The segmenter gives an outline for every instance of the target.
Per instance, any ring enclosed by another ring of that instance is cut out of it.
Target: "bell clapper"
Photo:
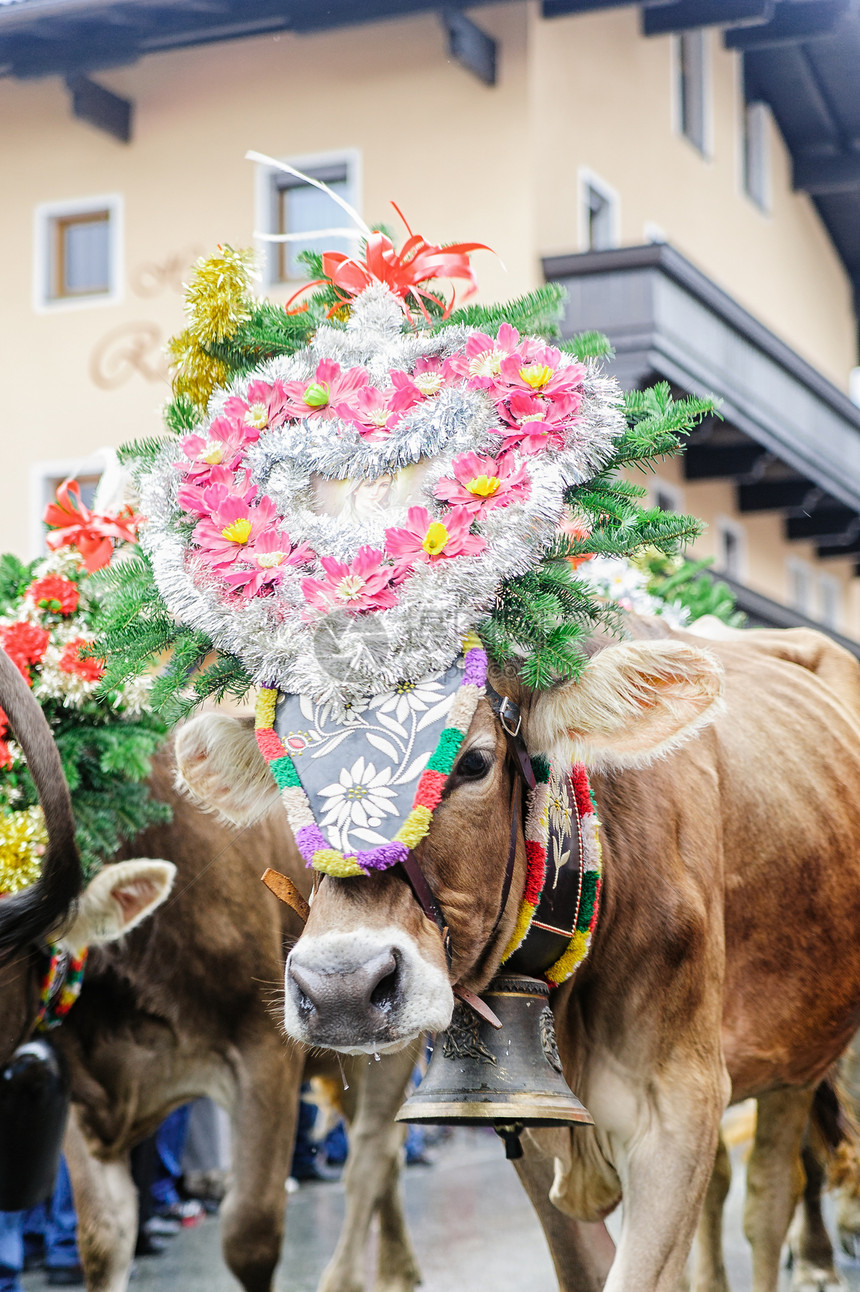
[[[515,1160],[523,1157],[523,1150],[520,1137],[524,1127],[522,1123],[504,1124],[495,1123],[493,1127],[497,1134],[504,1141],[506,1160]]]

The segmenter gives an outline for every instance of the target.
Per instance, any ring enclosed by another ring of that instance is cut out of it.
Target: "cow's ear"
[[[70,925],[61,927],[54,940],[72,949],[110,942],[121,937],[150,915],[167,897],[174,882],[176,867],[167,861],[143,858],[108,864],[91,880],[81,895]]]
[[[190,721],[177,731],[174,743],[178,788],[188,793],[198,806],[214,812],[234,824],[244,826],[261,817],[279,801],[279,792],[266,762],[258,747],[252,724],[237,718],[207,712]]]
[[[581,761],[598,770],[643,765],[685,741],[719,712],[722,686],[722,669],[715,657],[706,650],[677,641],[623,643],[607,646],[590,660],[578,682],[569,682],[534,696],[530,708],[527,736],[530,749],[573,761]]]

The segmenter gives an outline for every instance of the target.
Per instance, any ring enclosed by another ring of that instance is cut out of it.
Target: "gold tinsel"
[[[0,894],[12,894],[35,883],[39,878],[41,863],[48,841],[41,807],[32,807],[27,809],[9,812],[0,815]]]
[[[186,329],[168,341],[167,350],[173,372],[173,391],[176,396],[186,396],[199,408],[205,410],[214,387],[226,383],[228,371],[223,363],[209,355],[192,335],[190,329]]]
[[[222,341],[234,335],[240,325],[250,317],[252,304],[250,296],[251,276],[254,264],[254,253],[247,249],[237,251],[229,246],[223,246],[216,255],[196,261],[194,276],[186,291],[185,309],[188,317],[188,332],[201,345]]]

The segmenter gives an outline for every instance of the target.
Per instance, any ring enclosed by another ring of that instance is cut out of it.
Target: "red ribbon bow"
[[[468,287],[463,299],[468,299],[477,289],[477,281],[468,256],[475,250],[492,250],[482,243],[457,243],[443,247],[429,243],[419,235],[414,235],[398,207],[392,203],[407,229],[409,238],[398,254],[390,238],[377,230],[367,237],[364,259],[351,258],[340,252],[326,252],[322,257],[324,277],[305,286],[287,302],[287,310],[299,294],[321,283],[330,283],[339,295],[339,302],[329,310],[330,314],[359,294],[374,282],[383,282],[401,302],[405,313],[411,315],[406,301],[412,299],[429,325],[432,321],[424,301],[431,301],[443,310],[443,318],[448,318],[454,307],[455,295],[448,304],[421,286],[435,278],[466,280]]]
[[[57,488],[56,501],[47,505],[43,514],[43,522],[54,530],[45,538],[49,549],[53,551],[65,546],[74,546],[83,558],[84,567],[90,573],[109,564],[113,551],[113,540],[135,542],[137,521],[129,508],[115,516],[95,513],[83,504],[78,483],[69,477]]]

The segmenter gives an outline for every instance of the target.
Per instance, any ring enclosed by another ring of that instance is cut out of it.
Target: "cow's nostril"
[[[397,953],[393,952],[393,966],[390,971],[380,978],[370,995],[370,1002],[374,1007],[385,1010],[391,1008],[397,995],[399,986],[399,963]]]

